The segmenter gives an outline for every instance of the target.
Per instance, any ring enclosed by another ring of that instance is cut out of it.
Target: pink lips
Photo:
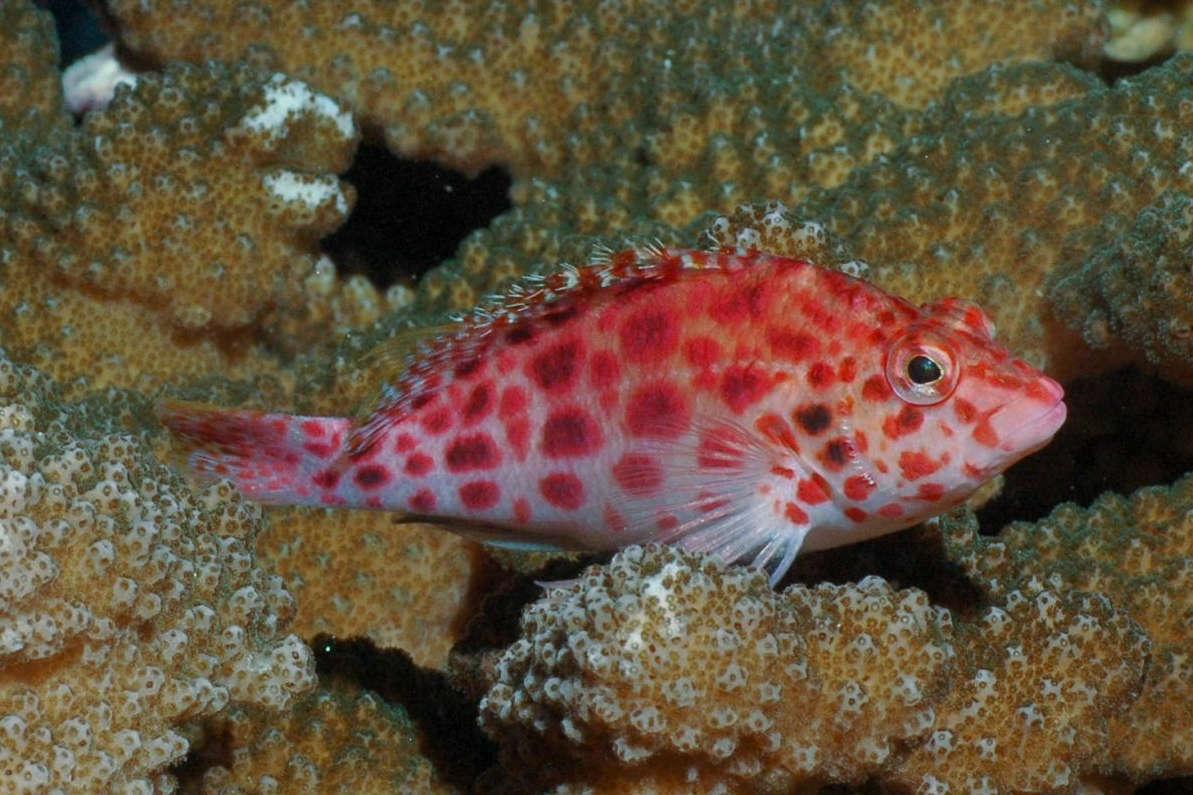
[[[1064,391],[1061,385],[1049,377],[1041,375],[1037,383],[1046,393],[1041,397],[1029,397],[1012,403],[999,412],[1001,422],[996,423],[1009,430],[1000,434],[1001,440],[1000,449],[1019,458],[1046,445],[1063,424],[1067,416],[1067,406],[1063,401]]]

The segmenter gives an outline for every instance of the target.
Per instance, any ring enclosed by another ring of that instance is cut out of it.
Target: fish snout
[[[1067,407],[1064,401],[1064,389],[1057,381],[1041,373],[1021,397],[1010,402],[990,417],[991,423],[998,439],[998,447],[1001,451],[1019,456],[1025,455],[1046,445],[1063,424],[1067,416]]]

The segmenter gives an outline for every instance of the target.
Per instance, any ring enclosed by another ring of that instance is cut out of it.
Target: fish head
[[[905,481],[924,468],[936,467],[930,479],[956,502],[1023,457],[1046,445],[1064,422],[1067,413],[1062,386],[994,341],[994,326],[979,307],[957,299],[946,299],[921,307],[919,315],[887,340],[883,356],[883,374],[901,419],[893,424],[884,419],[883,437],[891,440],[900,460],[913,462],[911,467],[898,467]],[[915,433],[901,433],[902,428],[916,424]]]

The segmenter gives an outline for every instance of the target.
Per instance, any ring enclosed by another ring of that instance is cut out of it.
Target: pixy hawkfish
[[[524,281],[503,298],[491,300],[411,353],[370,414],[360,419],[288,415],[170,403],[158,407],[162,421],[194,446],[189,465],[203,478],[228,478],[249,498],[260,502],[372,508],[428,519],[497,545],[603,549],[657,540],[767,568],[776,583],[800,551],[842,545],[910,526],[966,499],[981,484],[1049,441],[1067,416],[1061,386],[993,341],[993,326],[980,308],[953,298],[918,307],[863,281],[809,262],[750,250],[675,250],[657,246],[597,256],[592,263]]]

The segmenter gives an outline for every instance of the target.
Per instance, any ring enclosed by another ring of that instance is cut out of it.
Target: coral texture
[[[608,566],[588,569],[574,585],[552,591],[523,614],[522,637],[503,653],[481,707],[482,726],[506,745],[508,769],[542,775],[530,762],[551,747],[556,759],[568,759],[618,780],[626,767],[651,761],[650,770],[702,790],[787,792],[798,786],[890,779],[917,791],[974,792],[1060,791],[1096,769],[1109,736],[1108,718],[1132,701],[1145,668],[1149,639],[1103,596],[1008,592],[973,623],[955,628],[950,614],[917,590],[896,591],[878,577],[851,585],[792,586],[776,595],[760,573],[730,568],[667,547],[649,546],[620,552]]]
[[[139,792],[172,787],[164,768],[187,753],[188,741],[180,731],[183,723],[212,715],[231,703],[283,710],[314,685],[312,654],[297,636],[285,633],[295,605],[279,578],[258,568],[250,548],[261,526],[260,509],[243,503],[223,484],[196,495],[154,458],[142,437],[118,432],[121,416],[110,408],[56,402],[52,383],[42,374],[0,353],[0,713],[0,789],[9,792]],[[110,395],[109,402],[137,411],[138,398]]]

